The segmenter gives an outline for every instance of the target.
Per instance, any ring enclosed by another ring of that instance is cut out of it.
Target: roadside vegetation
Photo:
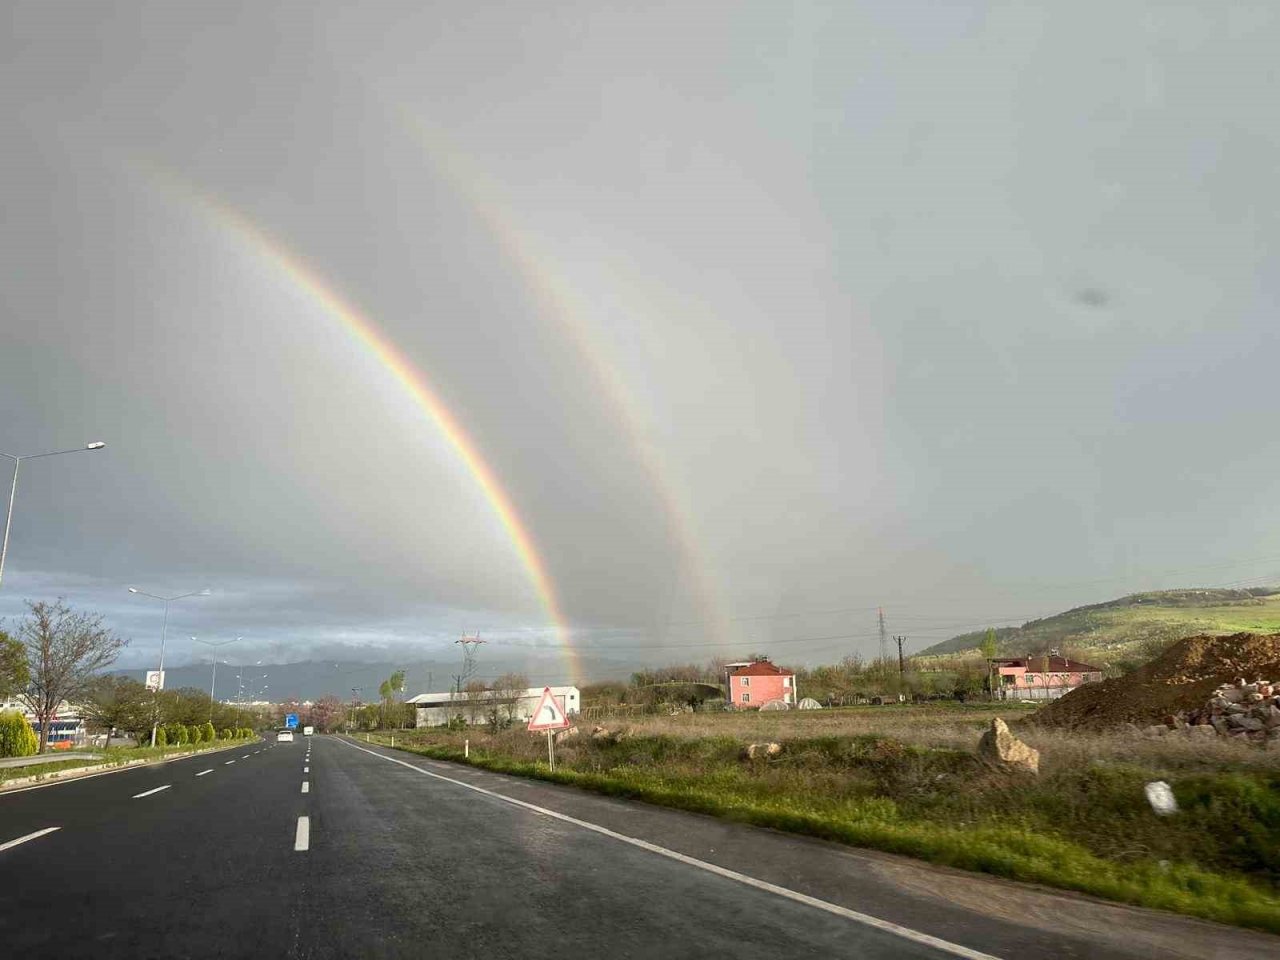
[[[469,764],[899,854],[952,866],[1280,933],[1280,752],[1228,741],[1200,743],[1017,728],[1021,737],[1042,751],[1039,777],[991,769],[974,752],[979,735],[996,714],[1011,720],[1030,711],[989,704],[893,705],[806,712],[712,713],[605,720],[558,741],[556,771],[547,767],[545,739],[518,729],[435,729],[395,732],[395,746],[439,759],[464,761],[464,741],[469,741]],[[1145,799],[1144,784],[1160,778],[1171,784],[1181,809],[1174,817],[1157,817]],[[748,743],[779,743],[777,756],[746,757]],[[377,734],[375,742],[390,743],[389,734]]]

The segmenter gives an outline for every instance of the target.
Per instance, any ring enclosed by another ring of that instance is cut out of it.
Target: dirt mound
[[[1227,636],[1192,636],[1178,642],[1158,658],[1129,675],[1082,686],[1039,710],[1028,722],[1046,726],[1099,729],[1132,723],[1142,726],[1161,722],[1166,715],[1202,708],[1220,684],[1238,679],[1280,679],[1280,634],[1266,635],[1243,633]]]

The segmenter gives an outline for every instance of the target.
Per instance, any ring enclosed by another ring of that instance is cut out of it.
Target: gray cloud
[[[24,466],[0,616],[19,613],[21,597],[59,595],[106,612],[144,663],[157,618],[123,593],[131,581],[162,591],[212,586],[214,597],[183,608],[176,634],[252,635],[254,653],[444,650],[460,630],[489,630],[512,645],[550,643],[550,624],[510,538],[458,453],[390,373],[315,299],[216,210],[234,210],[361,312],[434,387],[523,516],[582,649],[634,662],[771,644],[797,661],[871,650],[876,605],[921,639],[984,620],[1037,613],[1137,587],[1258,578],[1277,572],[1280,540],[1259,518],[1276,498],[1279,448],[1270,442],[1280,221],[1266,202],[1278,156],[1271,59],[1280,31],[1272,5],[1101,6],[703,5],[695,10],[601,6],[376,9],[330,4],[112,5],[16,4],[0,51],[0,118],[9,132],[0,238],[0,451],[25,454],[104,438],[108,450]]]

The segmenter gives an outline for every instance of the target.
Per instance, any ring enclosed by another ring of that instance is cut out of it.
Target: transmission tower
[[[878,621],[879,647],[878,660],[882,663],[888,658],[888,637],[884,612],[882,607],[878,607]]]
[[[462,646],[463,654],[463,660],[460,674],[455,675],[455,694],[461,694],[466,683],[474,674],[476,669],[476,652],[479,645],[487,642],[479,637],[478,633],[472,636],[463,635],[460,639],[453,642]]]

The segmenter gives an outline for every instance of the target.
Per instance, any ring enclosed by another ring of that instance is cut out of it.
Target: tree
[[[311,718],[313,726],[320,732],[330,732],[336,729],[340,725],[346,714],[346,708],[342,701],[334,695],[330,694],[322,697],[313,704],[311,711]]]
[[[997,637],[995,629],[989,627],[986,631],[980,647],[981,652],[986,662],[986,687],[988,694],[995,694],[992,675],[993,667],[992,661],[995,657],[997,652]]]
[[[217,738],[217,733],[212,723],[207,721],[202,726],[202,741],[207,742],[212,742]]]
[[[46,749],[50,727],[62,702],[80,699],[97,673],[114,662],[127,641],[104,628],[102,615],[74,611],[60,599],[53,603],[28,601],[29,614],[18,623],[16,634],[25,649],[30,678],[28,690],[24,697],[40,725],[40,752]]]
[[[11,696],[26,689],[29,682],[29,673],[25,646],[17,639],[12,637],[4,631],[0,631],[0,700],[6,700]]]
[[[116,675],[104,675],[95,678],[87,687],[81,702],[82,714],[91,726],[103,731],[109,736],[112,730],[116,729],[136,736],[145,730],[149,735],[151,720],[150,705],[151,695],[141,682],[127,677]]]
[[[474,725],[479,717],[483,714],[486,702],[490,698],[489,693],[483,682],[479,680],[469,680],[463,689],[463,703],[468,722]]]
[[[515,720],[519,711],[520,700],[529,684],[528,678],[523,674],[515,672],[509,672],[501,675],[495,680],[493,687],[493,693],[495,701],[495,709],[500,711],[509,724]]]
[[[30,725],[22,714],[16,711],[0,712],[0,758],[31,756],[35,754],[39,745],[38,740]]]

